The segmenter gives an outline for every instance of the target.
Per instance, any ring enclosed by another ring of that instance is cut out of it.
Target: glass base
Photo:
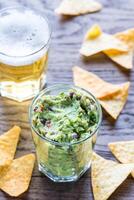
[[[1,96],[9,98],[17,101],[20,102],[30,99],[36,95],[37,95],[39,91],[43,88],[46,83],[46,76],[37,80],[33,80],[25,81],[20,83],[16,83],[11,81],[3,82],[0,83],[0,92]]]
[[[39,171],[45,175],[50,179],[55,182],[72,182],[76,181],[90,168],[91,164],[90,162],[89,165],[84,168],[82,172],[78,175],[75,174],[74,176],[70,176],[66,177],[56,176],[49,172],[45,167],[40,164],[38,166]]]

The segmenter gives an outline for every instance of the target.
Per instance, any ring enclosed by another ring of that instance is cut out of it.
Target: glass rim
[[[30,105],[29,110],[29,120],[31,129],[43,140],[44,140],[52,144],[59,146],[70,146],[79,144],[85,141],[93,136],[98,130],[101,124],[102,120],[102,111],[101,106],[99,102],[93,94],[86,90],[80,87],[76,86],[72,84],[58,83],[60,84],[55,84],[52,86],[50,86],[44,89],[35,96]],[[56,87],[57,87],[60,86],[65,87],[63,86],[69,87],[73,89],[73,88],[77,90],[77,89],[87,93],[91,96],[95,103],[96,103],[99,115],[99,120],[95,129],[90,135],[78,141],[74,142],[70,143],[72,142],[57,142],[42,135],[37,131],[33,125],[32,120],[32,110],[33,112],[32,108],[34,104],[38,99],[44,95],[45,95],[46,92]]]
[[[31,56],[32,56],[37,53],[38,53],[44,49],[44,48],[48,46],[51,38],[52,33],[52,29],[49,22],[47,17],[46,16],[42,16],[45,20],[48,26],[49,32],[49,36],[48,40],[41,48],[37,50],[32,53],[22,56],[14,56],[6,54],[0,51],[0,54],[3,56],[13,58],[25,58]],[[35,9],[20,5],[15,5],[17,6],[8,6],[4,8],[0,9],[0,16],[5,12],[9,10],[16,9],[22,9],[34,11],[35,13],[39,13],[40,10],[39,9]]]

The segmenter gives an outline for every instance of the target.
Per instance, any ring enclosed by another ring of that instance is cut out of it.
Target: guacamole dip
[[[83,173],[89,168],[92,154],[93,146],[95,142],[97,132],[94,133],[98,125],[99,119],[99,114],[97,105],[95,101],[88,93],[80,91],[76,89],[72,89],[65,92],[58,93],[55,95],[49,95],[45,94],[38,97],[32,109],[32,126],[34,127],[33,132],[33,139],[34,139],[39,167],[40,170],[50,178],[55,181],[65,181],[76,180]],[[89,137],[93,132],[93,136]]]
[[[60,143],[65,142],[75,142],[85,138],[90,135],[95,128],[98,122],[98,115],[96,106],[94,101],[89,97],[79,93],[79,92],[75,90],[72,90],[67,93],[60,93],[59,95],[53,96],[46,95],[43,99],[40,99],[34,109],[34,111],[33,124],[40,134],[52,140]]]

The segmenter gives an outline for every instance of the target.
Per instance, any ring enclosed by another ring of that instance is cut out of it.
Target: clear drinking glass
[[[48,56],[48,51],[50,43],[51,31],[48,21],[40,11],[34,10],[24,7],[11,7],[1,10],[0,15],[0,28],[1,26],[0,35],[0,92],[1,96],[3,96],[19,101],[23,101],[33,97],[43,88],[46,82],[46,76]]]
[[[87,91],[84,90],[75,86],[64,84],[57,84],[57,85],[47,88],[35,97],[30,107],[30,110],[29,115],[32,134],[36,150],[38,165],[39,170],[52,180],[56,182],[66,182],[75,181],[90,168],[91,161],[94,145],[95,144],[98,132],[101,123],[102,115],[101,108],[99,103],[93,95]],[[33,110],[35,107],[38,100],[46,95],[57,95],[62,92],[69,92],[67,91],[71,89],[76,89],[76,90],[81,92],[88,96],[94,101],[97,108],[99,119],[97,126],[95,131],[91,133],[88,137],[83,139],[80,141],[72,143],[59,143],[51,140],[39,134],[38,130],[33,126],[32,120],[33,114]]]

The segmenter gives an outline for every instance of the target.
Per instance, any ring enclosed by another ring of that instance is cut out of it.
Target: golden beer
[[[32,10],[26,8],[20,7],[22,8],[10,8],[3,10],[0,14],[0,24],[1,28],[0,35],[0,95],[19,101],[27,100],[37,94],[44,86],[46,82],[46,76],[48,56],[48,52],[50,36],[50,29],[47,20],[42,16],[38,13]]]

